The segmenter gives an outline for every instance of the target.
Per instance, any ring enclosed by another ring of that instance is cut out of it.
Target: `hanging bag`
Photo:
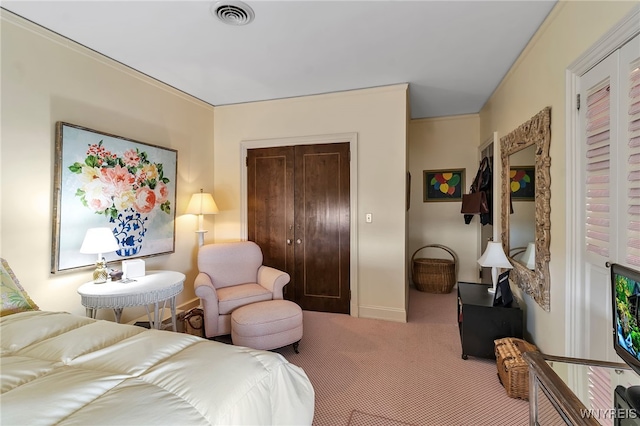
[[[470,188],[470,192],[467,194],[463,194],[462,199],[462,204],[461,213],[469,215],[481,214],[485,214],[489,212],[489,208],[486,193],[485,191],[480,190],[480,186],[483,172],[489,165],[488,159],[486,156],[481,163],[475,178]]]
[[[489,209],[485,191],[481,191],[472,193],[468,194],[463,194],[462,203],[461,213],[473,215],[478,214],[484,214],[489,212]]]

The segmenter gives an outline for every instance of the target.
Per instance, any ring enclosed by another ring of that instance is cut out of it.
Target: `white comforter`
[[[314,410],[314,391],[303,369],[289,363],[279,354],[223,344],[188,335],[166,331],[146,330],[138,327],[91,319],[64,313],[33,311],[0,317],[1,369],[0,423],[4,426],[13,425],[69,424],[90,425],[102,424],[123,425],[296,424],[311,424]]]

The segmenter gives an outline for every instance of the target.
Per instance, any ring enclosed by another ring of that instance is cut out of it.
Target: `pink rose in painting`
[[[100,170],[101,174],[100,179],[105,186],[105,194],[112,196],[117,196],[129,190],[135,181],[135,176],[130,173],[127,168],[124,168],[118,165],[113,168],[101,168]]]
[[[147,187],[141,187],[136,191],[134,205],[135,209],[141,213],[148,213],[152,210],[155,205],[156,201],[156,196],[153,190],[152,190]]]
[[[127,167],[137,167],[140,161],[140,158],[138,154],[135,149],[131,149],[124,152],[122,160]]]
[[[96,197],[87,199],[87,207],[94,212],[102,212],[108,208],[109,208],[111,204],[111,200],[105,197],[101,196]]]
[[[155,190],[156,198],[156,202],[157,204],[161,204],[165,202],[168,198],[169,192],[168,188],[163,182],[159,182],[156,186]]]
[[[98,178],[99,174],[95,174],[95,178],[90,179],[90,174],[84,175],[88,179],[83,188],[86,205],[92,211],[96,213],[102,213],[107,209],[111,207],[111,197],[105,193],[103,182]]]

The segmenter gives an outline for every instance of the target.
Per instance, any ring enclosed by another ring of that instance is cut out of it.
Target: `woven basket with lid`
[[[508,337],[494,340],[498,377],[509,397],[528,400],[529,396],[529,370],[527,362],[523,359],[522,354],[525,352],[539,350],[536,346],[522,339],[516,338]]]

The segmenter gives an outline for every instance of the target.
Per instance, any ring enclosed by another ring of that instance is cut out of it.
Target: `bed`
[[[97,320],[62,312],[50,312],[31,309],[0,317],[1,366],[0,421],[1,425],[82,424],[138,425],[155,424],[185,425],[288,424],[312,424],[314,409],[314,390],[304,371],[277,353],[257,350],[211,341],[195,336]]]

